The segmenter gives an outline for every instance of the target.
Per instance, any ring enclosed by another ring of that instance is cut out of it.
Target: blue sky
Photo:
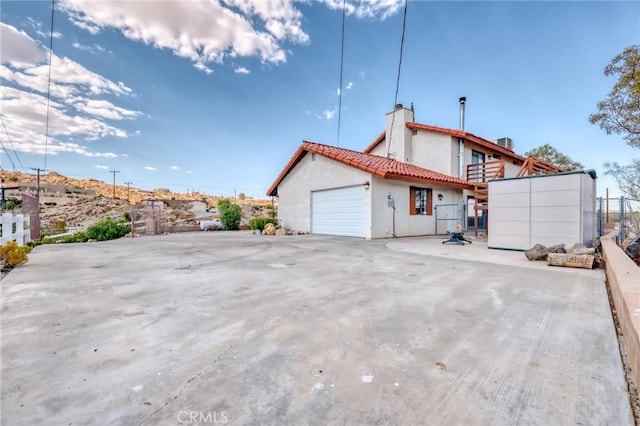
[[[55,10],[49,136],[45,145],[46,98],[51,1],[2,1],[0,8],[0,78],[0,111],[11,140],[0,126],[0,137],[18,171],[38,166],[80,179],[92,177],[111,183],[110,170],[119,170],[115,181],[147,189],[166,187],[182,192],[188,190],[217,195],[231,195],[236,191],[261,198],[303,139],[337,145],[337,119],[341,31],[341,1],[240,0],[174,1],[57,0]],[[609,136],[587,120],[615,82],[603,75],[603,69],[625,46],[640,43],[640,2],[445,2],[409,1],[398,103],[415,105],[417,122],[452,128],[458,127],[458,97],[467,96],[466,129],[484,138],[512,137],[518,154],[547,143],[599,173],[599,194],[607,187],[615,194],[615,182],[602,174],[605,160],[626,164],[640,153],[626,145],[620,135]],[[361,2],[347,1],[340,147],[362,150],[384,129],[384,115],[393,109],[402,19],[402,0],[374,0]],[[14,167],[3,151],[0,164],[6,169]]]

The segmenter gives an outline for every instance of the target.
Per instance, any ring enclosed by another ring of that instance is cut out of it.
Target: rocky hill
[[[116,185],[116,199],[113,198],[113,185],[94,179],[74,179],[52,171],[40,176],[41,184],[45,183],[61,185],[95,191],[96,197],[78,197],[52,205],[42,206],[41,217],[44,227],[51,227],[56,222],[63,222],[70,226],[77,226],[84,227],[89,226],[105,217],[122,217],[126,212],[130,212],[133,205],[136,210],[136,216],[144,218],[156,215],[161,216],[163,221],[170,222],[186,222],[207,215],[203,213],[197,214],[190,210],[191,206],[187,201],[201,201],[206,203],[209,208],[215,208],[221,196],[202,194],[197,192],[183,193],[178,193],[160,189],[152,190],[144,190],[139,188]],[[249,218],[271,214],[272,200],[262,199],[254,199],[250,197],[242,197],[232,201],[241,206],[243,211],[243,224],[247,223]],[[4,186],[9,186],[18,182],[23,183],[36,182],[37,177],[32,174],[0,170],[0,176],[4,182]],[[160,209],[158,204],[155,210],[147,205],[149,200],[172,200],[171,206]],[[181,200],[185,203],[176,203],[175,200]],[[215,210],[210,216],[215,218]]]

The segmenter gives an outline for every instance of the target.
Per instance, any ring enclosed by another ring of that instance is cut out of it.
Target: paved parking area
[[[120,424],[125,425],[216,424],[633,424],[602,271],[551,268],[519,261],[520,253],[496,252],[476,243],[470,247],[444,246],[432,239],[377,241],[318,236],[265,237],[243,232],[206,232],[120,240],[104,243],[40,246],[31,253],[29,263],[14,270],[1,283],[1,424]]]

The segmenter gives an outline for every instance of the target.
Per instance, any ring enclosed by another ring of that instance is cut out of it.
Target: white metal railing
[[[29,230],[30,224],[30,216],[22,214],[3,213],[0,222],[1,230],[0,245],[4,245],[11,241],[16,241],[19,246],[23,246],[30,241],[30,234]]]

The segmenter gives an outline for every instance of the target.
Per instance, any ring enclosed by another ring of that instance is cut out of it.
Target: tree
[[[605,175],[613,176],[617,182],[620,189],[625,195],[631,198],[640,199],[640,159],[634,159],[630,165],[624,166],[620,165],[616,162],[612,163],[607,162],[603,165],[607,169]]]
[[[240,206],[236,204],[232,204],[228,199],[220,199],[217,204],[220,217],[220,220],[225,228],[225,229],[230,230],[238,230],[240,225],[241,219],[242,210]]]
[[[640,45],[633,45],[624,49],[622,53],[614,57],[609,65],[605,67],[604,72],[605,76],[617,76],[618,80],[605,100],[599,102],[597,106],[598,112],[590,115],[589,120],[592,124],[597,124],[608,134],[621,134],[630,146],[640,148]]]
[[[553,164],[567,171],[579,170],[585,168],[582,164],[561,153],[555,148],[549,144],[545,144],[530,151],[525,153],[524,156],[534,156]]]

